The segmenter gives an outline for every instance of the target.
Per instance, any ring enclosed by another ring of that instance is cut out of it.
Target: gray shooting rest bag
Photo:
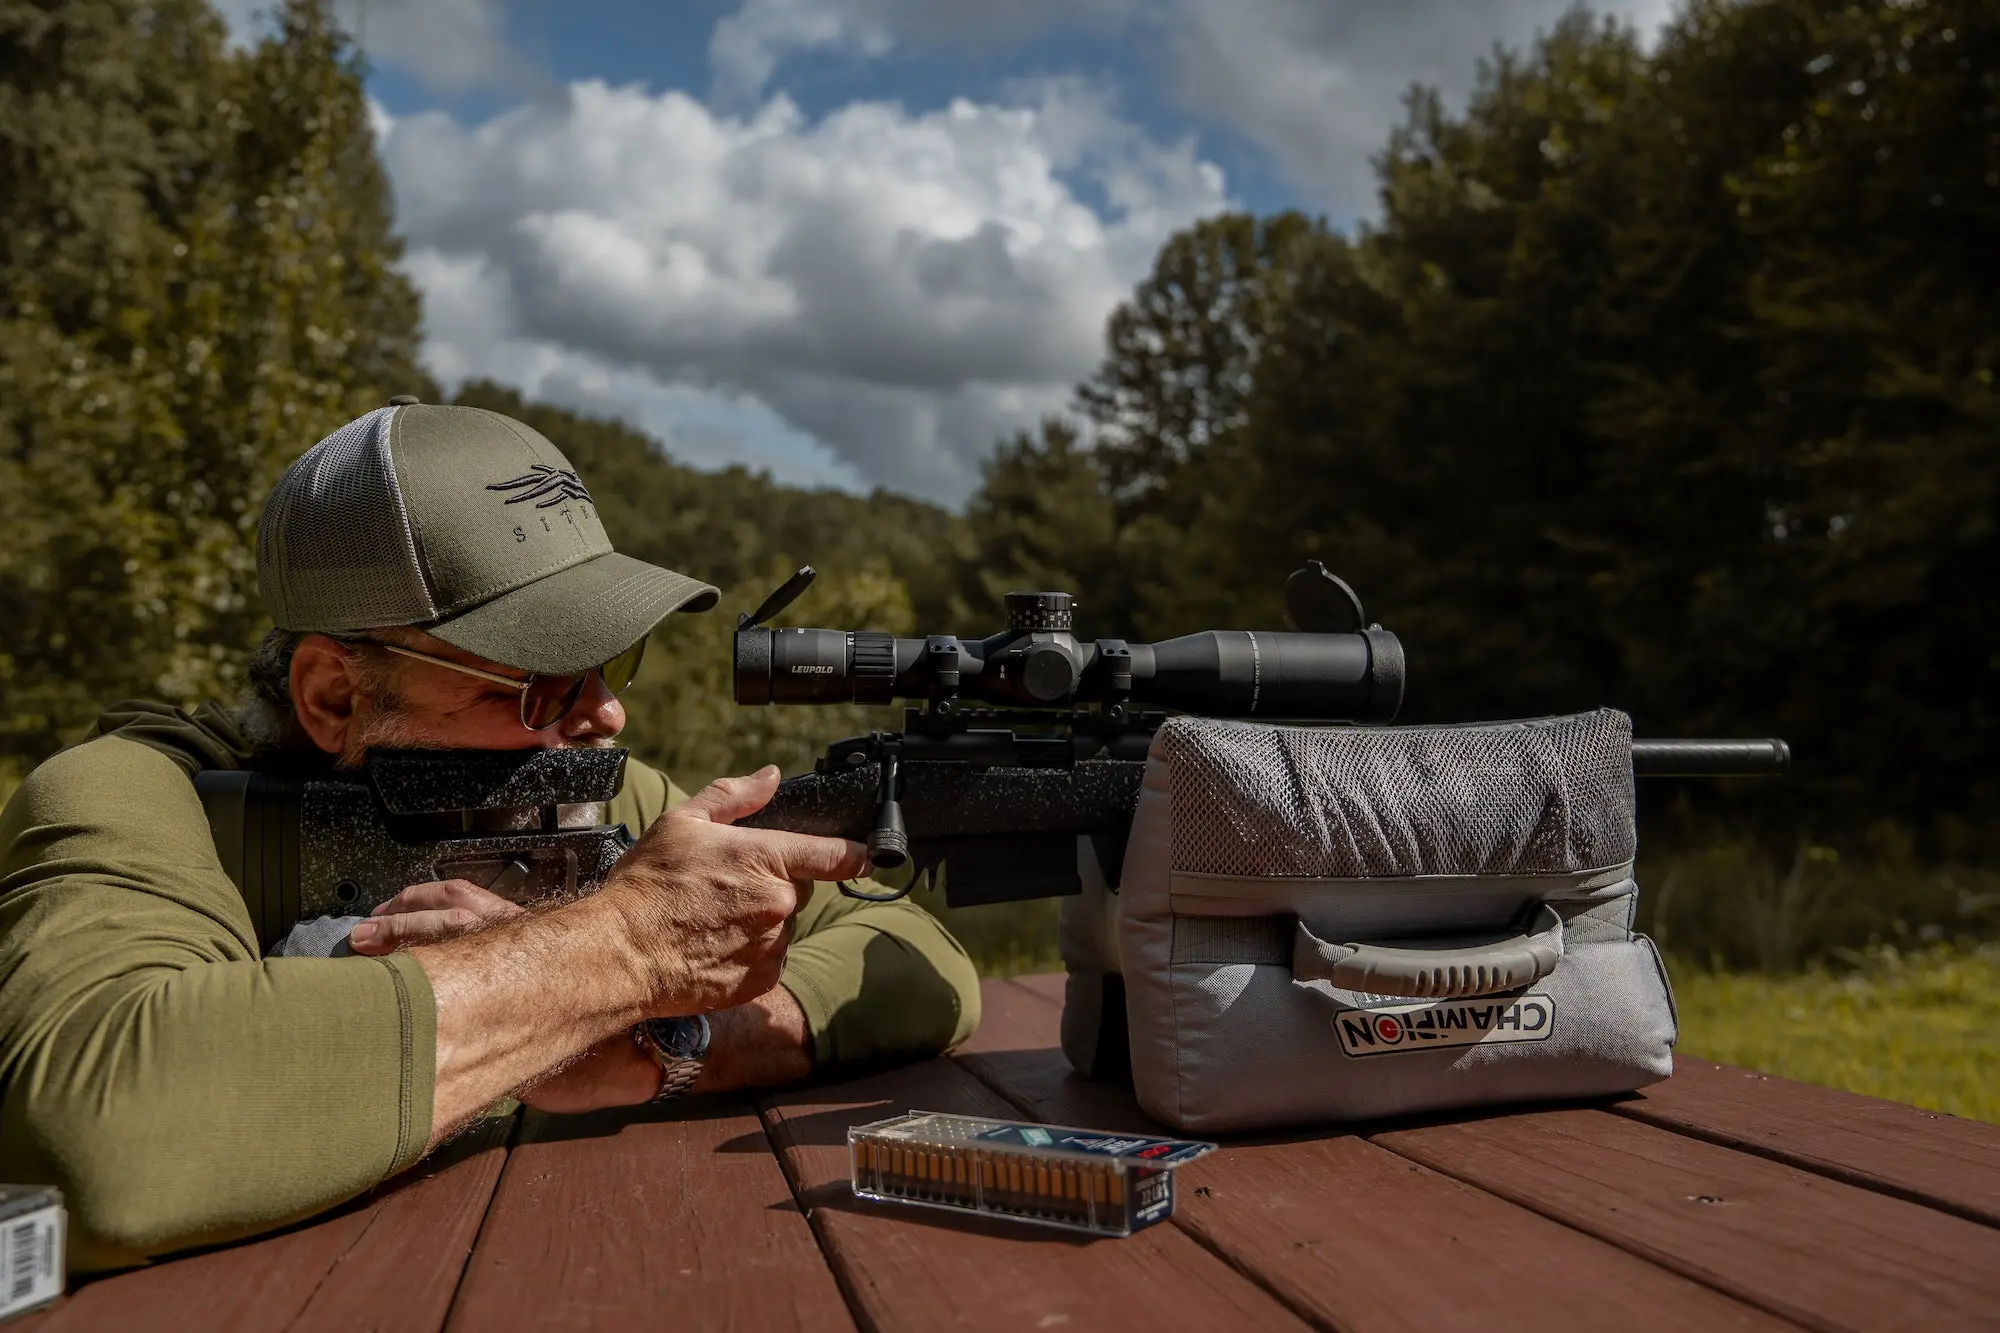
[[[1120,1064],[1120,995],[1136,1098],[1149,1114],[1182,1130],[1219,1131],[1350,1120],[1506,1102],[1622,1093],[1669,1077],[1677,1023],[1665,973],[1652,941],[1634,932],[1634,798],[1629,718],[1607,709],[1577,716],[1473,726],[1380,728],[1273,726],[1195,718],[1171,719],[1153,741],[1118,890],[1092,875],[1062,910],[1062,946],[1069,973],[1063,1047],[1078,1070],[1101,1075]]]

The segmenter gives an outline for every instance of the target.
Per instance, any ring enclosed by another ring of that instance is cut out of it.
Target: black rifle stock
[[[518,902],[573,896],[596,888],[633,840],[623,826],[602,824],[602,808],[622,785],[627,750],[604,748],[507,750],[371,750],[361,771],[350,773],[292,773],[239,770],[207,770],[194,778],[223,867],[242,893],[267,949],[302,920],[325,916],[364,915],[411,884],[463,878]]]

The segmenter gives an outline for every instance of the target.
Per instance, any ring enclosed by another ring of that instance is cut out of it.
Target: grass
[[[1707,971],[1681,966],[1671,968],[1682,1029],[1679,1049],[1687,1054],[2000,1124],[2000,945],[1979,947],[1937,945],[1906,953],[1886,946],[1847,956],[1843,967],[1819,966],[1788,975]]]

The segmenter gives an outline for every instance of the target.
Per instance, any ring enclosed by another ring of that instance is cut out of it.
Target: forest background
[[[1463,112],[1418,88],[1379,157],[1380,217],[1346,232],[1301,214],[1213,216],[1174,236],[1107,326],[1104,359],[1063,417],[999,444],[963,513],[900,497],[792,489],[744,470],[695,471],[637,432],[471,382],[455,398],[516,414],[558,441],[589,483],[619,549],[713,580],[729,592],[721,614],[676,618],[659,631],[631,701],[633,747],[690,783],[776,759],[796,771],[828,740],[874,723],[857,710],[736,709],[727,682],[732,618],[801,562],[823,576],[794,614],[807,624],[923,632],[986,633],[1008,587],[1065,588],[1080,598],[1079,632],[1150,640],[1196,629],[1277,627],[1283,575],[1314,555],[1347,577],[1410,651],[1406,721],[1448,721],[1623,707],[1644,735],[1784,735],[1798,758],[1790,780],[1650,784],[1643,795],[1649,922],[1671,951],[1714,968],[1902,967],[1914,949],[1977,947],[2000,927],[2000,595],[2000,384],[2000,10],[1985,0],[1691,0],[1653,43],[1579,9],[1526,52],[1496,51]],[[265,40],[238,49],[203,0],[0,0],[0,710],[0,795],[120,696],[232,697],[264,622],[254,587],[254,520],[272,481],[313,440],[400,391],[440,400],[418,356],[422,310],[406,278],[354,51],[317,0],[288,0]],[[1047,959],[1046,918],[1033,913],[960,923],[988,959]]]

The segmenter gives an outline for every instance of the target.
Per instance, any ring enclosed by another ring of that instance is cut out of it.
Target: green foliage
[[[132,5],[0,0],[0,529],[0,619],[10,627],[0,655],[0,768],[17,772],[86,725],[106,698],[141,691],[184,700],[230,690],[258,627],[252,529],[264,495],[287,462],[333,427],[423,379],[415,360],[419,306],[394,264],[399,255],[354,57],[319,5],[296,0],[280,9],[275,36],[241,53],[227,50],[220,21],[198,0]]]
[[[2000,1123],[2000,1083],[1992,1075],[2000,1057],[2000,950],[1990,945],[1975,949],[1939,945],[1911,951],[1882,947],[1854,957],[1845,965],[1786,976],[1714,972],[1677,964],[1669,966],[1681,1025],[1680,1050],[1687,1054],[1989,1122]]]
[[[1941,942],[1968,942],[2000,936],[2000,873],[1976,866],[1919,861],[1907,828],[1884,822],[1867,829],[1847,855],[1826,844],[1801,843],[1780,858],[1756,841],[1702,824],[1677,841],[1679,849],[1640,857],[1640,925],[1669,952],[1712,968],[1789,972],[1858,947],[1918,948]]]
[[[1382,221],[1350,238],[1292,219],[1212,218],[1176,238],[1111,325],[1111,348],[1081,402],[1100,427],[1098,492],[1112,499],[1109,534],[1092,499],[1072,552],[1039,540],[1010,568],[1004,543],[986,548],[986,583],[1036,569],[1075,571],[1083,603],[1116,609],[1134,636],[1279,623],[1282,577],[1310,554],[1346,574],[1409,650],[1408,720],[1463,720],[1622,706],[1649,735],[1781,734],[1793,742],[1800,772],[1787,783],[1706,785],[1668,794],[1696,816],[1657,827],[1704,837],[1720,824],[1773,847],[1856,844],[1858,831],[1887,818],[1911,828],[1925,857],[1991,858],[2000,826],[1996,700],[2000,402],[2000,248],[2000,10],[1970,0],[1854,5],[1823,0],[1699,0],[1679,14],[1650,56],[1628,30],[1574,11],[1527,55],[1496,54],[1463,115],[1420,90],[1381,159]],[[986,492],[1075,466],[1046,433],[1001,458]]]
[[[1033,435],[1023,432],[1000,444],[983,466],[982,486],[969,505],[963,551],[954,580],[962,600],[954,619],[964,632],[977,635],[999,625],[1003,594],[1016,589],[1130,588],[1133,570],[1121,562],[1112,497],[1100,471],[1100,459],[1080,446],[1074,427],[1051,418]],[[1120,606],[1087,599],[1077,607],[1079,629],[1094,623],[1106,634],[1118,634]]]
[[[628,554],[707,579],[726,591],[746,594],[746,610],[800,564],[811,563],[824,575],[878,568],[902,581],[923,624],[934,628],[948,616],[952,604],[951,563],[965,540],[963,521],[935,506],[878,490],[869,496],[785,486],[739,466],[708,473],[672,462],[650,438],[621,423],[526,401],[515,390],[477,380],[464,386],[454,401],[506,413],[540,430],[563,449],[591,489],[613,544]],[[889,626],[837,621],[819,585],[798,609],[817,618],[813,623],[844,628],[885,628]]]

